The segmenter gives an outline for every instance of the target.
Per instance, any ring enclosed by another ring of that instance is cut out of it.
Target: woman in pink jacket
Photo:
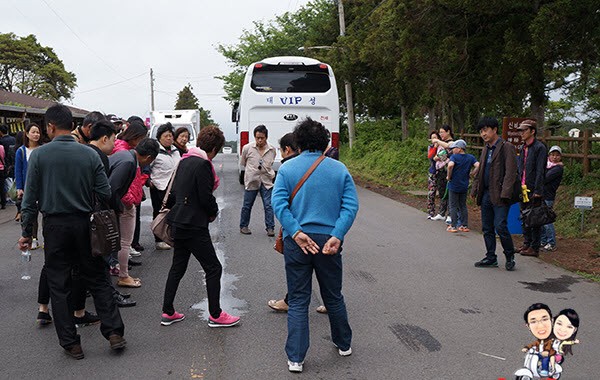
[[[136,218],[136,207],[139,207],[142,201],[143,193],[143,187],[149,176],[146,174],[142,174],[139,165],[136,169],[136,175],[127,192],[121,199],[122,202],[125,207],[123,213],[119,215],[120,230],[121,238],[121,249],[118,254],[119,266],[119,277],[118,286],[123,287],[137,288],[141,286],[141,279],[129,276],[128,269],[129,254],[135,228]],[[115,146],[112,153],[124,150],[130,150],[135,148],[141,140],[145,138],[147,134],[147,129],[143,124],[134,122],[123,132],[119,136],[115,142]]]

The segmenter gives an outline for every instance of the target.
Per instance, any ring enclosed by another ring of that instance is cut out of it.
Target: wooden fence
[[[595,171],[592,165],[592,161],[600,163],[600,154],[593,154],[593,146],[600,143],[600,137],[594,137],[592,130],[584,130],[580,137],[551,136],[550,131],[546,131],[538,138],[548,146],[559,145],[562,150],[562,155],[563,159],[569,159],[569,163],[577,162],[582,163],[583,175],[591,175],[600,176],[600,171],[597,167]],[[483,149],[482,141],[479,134],[463,133],[459,136],[467,142],[468,148],[480,151]],[[596,148],[597,152],[600,149]]]

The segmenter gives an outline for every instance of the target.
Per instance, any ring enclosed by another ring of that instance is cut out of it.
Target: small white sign
[[[581,197],[577,196],[579,197],[575,197],[574,206],[575,208],[582,209],[592,209],[593,207],[593,198],[591,197]]]

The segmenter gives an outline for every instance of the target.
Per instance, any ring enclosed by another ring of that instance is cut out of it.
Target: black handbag
[[[524,228],[533,228],[540,227],[544,225],[553,223],[556,219],[556,214],[553,209],[547,206],[545,202],[542,201],[540,205],[535,205],[532,207],[527,208],[521,211],[521,216]]]
[[[120,235],[118,222],[118,218],[114,210],[111,209],[101,202],[96,199],[94,201],[95,205],[94,210],[90,215],[90,230],[91,252],[93,257],[104,256],[121,249],[120,240]]]

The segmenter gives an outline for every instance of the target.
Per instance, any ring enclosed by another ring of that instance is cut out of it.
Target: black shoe
[[[125,348],[127,342],[126,341],[122,336],[115,334],[113,334],[109,336],[109,338],[110,348],[114,350],[119,350]]]
[[[74,358],[77,360],[83,359],[84,358],[84,354],[83,352],[80,344],[75,344],[64,348],[65,352],[65,353]]]
[[[142,246],[138,243],[139,244],[132,244],[131,247],[135,250],[139,252],[143,252],[144,251],[144,247]]]
[[[511,258],[507,258],[507,260],[505,264],[505,267],[507,271],[514,271],[516,263],[515,262],[514,257],[509,257]]]
[[[123,293],[115,289],[115,295],[120,295],[122,298],[127,299],[131,297],[131,294],[129,293]]]
[[[132,266],[130,267],[137,266],[141,266],[142,264],[142,262],[136,261],[130,259],[129,261],[128,259],[128,266]]]
[[[52,318],[50,314],[46,312],[43,312],[39,311],[37,317],[37,321],[40,326],[48,325],[48,324],[52,323]]]
[[[497,267],[498,265],[497,260],[495,259],[490,259],[486,257],[486,258],[483,259],[479,261],[474,264],[475,267]]]
[[[85,311],[85,313],[83,317],[73,317],[73,319],[77,327],[82,327],[96,324],[100,322],[100,318],[98,316],[87,311]]]
[[[136,306],[136,301],[129,299],[125,298],[118,294],[119,295],[115,295],[115,301],[118,307],[121,308],[128,307],[132,307]]]

